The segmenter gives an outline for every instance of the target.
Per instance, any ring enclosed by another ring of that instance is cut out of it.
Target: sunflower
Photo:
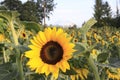
[[[70,67],[70,66],[68,62],[69,59],[72,58],[72,54],[75,50],[73,49],[75,45],[74,44],[69,41],[71,41],[71,37],[68,37],[66,33],[64,33],[64,32],[60,27],[58,30],[54,27],[53,29],[49,28],[46,28],[43,33],[41,30],[31,41],[32,44],[28,46],[32,49],[30,50],[26,52],[25,51],[25,55],[28,59],[29,57],[29,60],[27,64],[30,68],[31,70],[35,70],[35,72],[41,74],[41,73],[45,73],[46,77],[47,76],[51,73],[52,73],[54,78],[57,79],[59,74],[59,69],[60,69],[64,72],[66,72],[67,68],[69,71]]]
[[[23,39],[27,39],[27,33],[24,31],[22,31],[20,35],[21,38]]]
[[[73,42],[78,42],[78,39],[76,37]]]
[[[71,34],[71,37],[74,37],[75,35],[75,33],[73,31]]]
[[[0,34],[0,42],[1,42],[5,41],[5,36],[2,34]]]
[[[83,68],[77,69],[75,67],[74,71],[75,70],[77,74],[76,75],[72,75],[70,76],[72,80],[79,80],[80,77],[80,80],[85,80],[86,79],[89,72],[87,69]]]
[[[117,68],[113,69],[108,69],[106,72],[108,76],[109,79],[116,80],[120,80],[120,68]]]
[[[103,40],[101,40],[101,44],[104,46],[105,45],[105,41]]]
[[[113,36],[108,39],[113,43],[115,42],[115,39],[119,38],[115,35],[113,35]]]
[[[88,38],[87,43],[90,45],[92,45],[92,41],[89,39]]]
[[[96,60],[99,53],[97,49],[93,49],[91,52],[91,56],[94,57],[92,58]]]

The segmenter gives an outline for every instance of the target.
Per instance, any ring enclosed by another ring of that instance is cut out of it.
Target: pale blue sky
[[[51,16],[50,14],[50,20],[47,20],[47,24],[51,24],[55,25],[59,24],[57,25],[67,25],[73,23],[79,25],[77,26],[81,26],[83,22],[88,20],[92,17],[93,17],[94,10],[93,10],[94,8],[95,0],[54,0],[55,2],[56,3],[57,3],[55,10],[54,8],[54,13],[53,11]],[[106,1],[108,1],[111,7],[113,14],[115,14],[116,8],[116,0],[103,0],[103,2]],[[120,6],[120,4],[119,0],[118,0],[119,4]],[[22,0],[25,1],[27,0]],[[119,8],[120,10],[120,7]]]

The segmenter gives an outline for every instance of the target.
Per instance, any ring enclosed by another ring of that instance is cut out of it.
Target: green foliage
[[[29,0],[24,3],[23,3],[19,0],[5,0],[0,3],[4,6],[3,8],[1,5],[1,10],[6,10],[7,7],[8,10],[14,11],[18,11],[20,14],[19,18],[21,19],[19,20],[26,21],[31,21],[38,22],[42,23],[44,17],[50,18],[49,17],[49,16],[54,9],[55,6],[54,1],[55,0],[45,0],[45,2],[45,6],[43,3],[44,1],[40,0],[34,1],[35,0],[30,0],[29,2]],[[44,9],[45,7],[45,11],[44,13]],[[43,8],[43,4],[44,6]],[[4,8],[5,6],[6,8]]]
[[[15,11],[15,10],[19,10],[22,5],[22,2],[19,0],[5,0],[0,3],[5,6],[7,9]]]
[[[96,25],[97,27],[101,27],[105,25],[111,25],[111,22],[110,22],[112,14],[111,12],[111,8],[106,0],[105,4],[104,2],[103,4],[102,0],[95,0],[94,11],[94,17],[97,21]]]
[[[91,27],[97,22],[94,18],[92,18],[89,20],[83,25],[81,29],[82,29],[83,34],[86,34]]]
[[[81,36],[84,36],[82,37],[84,41],[85,39],[85,43],[76,43],[75,49],[77,50],[75,53],[75,55],[79,55],[78,54],[87,52],[89,50],[87,48],[87,50],[86,52],[87,45],[86,46],[87,39],[86,38],[86,34],[91,27],[96,23],[96,20],[92,18],[93,19],[88,20],[83,26],[80,30],[82,32]],[[89,55],[89,54],[88,53],[88,55]]]
[[[1,10],[0,13],[0,17],[8,21],[9,22],[13,20],[17,20],[17,18],[20,14],[16,11],[12,11],[11,13],[11,11]]]
[[[38,11],[37,7],[36,2],[32,1],[28,1],[23,4],[22,5],[21,10],[19,11],[21,15],[20,14],[20,19],[23,21],[29,21],[40,22],[41,19],[39,18],[42,16],[38,16]]]
[[[16,79],[17,75],[17,73],[16,69],[14,69],[11,63],[4,63],[6,64],[1,64],[0,67],[0,80],[11,80]]]
[[[100,63],[105,62],[108,58],[109,57],[108,53],[102,53],[97,56],[97,61]]]
[[[0,31],[2,34],[6,34],[5,37],[6,38],[4,42],[2,43],[0,43],[0,53],[3,55],[0,55],[1,60],[0,71],[1,72],[0,75],[0,80],[16,80],[20,79],[20,80],[24,78],[24,77],[20,75],[24,73],[19,72],[22,70],[22,62],[21,63],[22,56],[25,51],[29,50],[29,47],[28,49],[27,44],[29,40],[28,38],[28,40],[23,42],[22,44],[19,42],[17,42],[21,44],[16,44],[14,39],[16,39],[20,38],[20,36],[21,30],[25,29],[27,31],[32,33],[33,31],[37,33],[37,32],[41,30],[41,26],[37,23],[33,22],[29,22],[25,21],[24,22],[20,21],[18,17],[19,15],[20,14],[16,11],[7,11],[3,10],[1,11],[0,12],[0,25],[1,23],[0,27]],[[14,38],[10,29],[12,28],[10,27],[13,27],[15,31],[13,34],[16,34],[16,32],[18,32],[17,36],[18,37]],[[24,65],[25,66],[25,62],[23,63]],[[9,62],[9,64],[5,64],[7,63]],[[30,36],[29,34],[28,36]],[[2,38],[1,36],[0,38]],[[23,68],[25,69],[27,68]],[[21,70],[19,70],[20,68]]]
[[[23,21],[22,24],[24,25],[25,29],[30,31],[34,30],[36,32],[40,32],[38,31],[42,30],[42,25],[39,24],[34,22]]]
[[[76,43],[75,50],[77,51],[73,54],[76,56],[77,54],[77,56],[81,55],[81,52],[82,54],[85,50],[85,48],[84,44],[80,43]]]
[[[103,14],[102,7],[102,0],[95,0],[94,11],[94,16],[97,21],[97,23],[100,27],[101,25],[101,19]]]

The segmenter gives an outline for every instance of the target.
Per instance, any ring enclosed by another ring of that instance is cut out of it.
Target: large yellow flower
[[[66,33],[64,33],[64,32],[60,27],[58,30],[54,27],[53,29],[49,28],[46,28],[44,32],[40,31],[31,41],[32,44],[28,46],[32,49],[29,51],[25,52],[25,56],[29,58],[29,60],[27,64],[31,69],[31,70],[35,70],[36,73],[45,73],[47,77],[51,72],[53,75],[53,77],[58,78],[59,70],[60,69],[64,72],[66,72],[66,69],[70,69],[70,67],[68,63],[68,61],[71,57],[72,59],[72,54],[75,50],[73,48],[75,45],[72,43],[70,43],[71,37],[68,37]]]

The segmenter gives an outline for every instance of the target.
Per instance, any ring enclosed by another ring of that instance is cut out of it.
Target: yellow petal
[[[44,67],[44,63],[39,66],[37,68],[35,72],[41,74],[39,73],[43,73],[41,72],[43,65]]]
[[[33,65],[31,66],[37,67],[41,65],[42,61],[38,58],[32,58],[34,59],[30,59],[30,62],[29,60],[28,65]]]
[[[42,47],[45,43],[41,40],[41,39],[39,35],[38,36],[37,34],[36,39],[39,43]]]
[[[34,45],[29,45],[27,46],[33,50],[40,50],[42,48],[40,46],[38,47]]]
[[[31,68],[29,69],[34,70],[38,67],[41,66],[42,62],[43,61],[41,61],[37,58],[33,58],[35,59],[30,59],[28,63],[26,64]]]
[[[38,56],[38,59],[40,55],[38,51],[32,50],[25,52],[25,56],[29,58],[33,58],[36,57],[37,58]],[[36,53],[35,54],[35,52],[36,52]]]
[[[55,79],[57,79],[59,74],[59,70],[57,69],[53,72],[52,72]]]
[[[63,30],[61,28],[57,30],[59,31],[56,32],[56,36],[61,36],[59,35],[63,34]]]
[[[63,35],[65,34],[60,34],[62,35],[58,35],[60,36],[56,38],[56,41],[62,46],[64,46],[65,43],[69,43],[65,40],[67,40],[65,36]]]
[[[48,42],[49,41],[51,40],[51,34],[53,34],[51,28],[46,28],[44,33]]]
[[[38,33],[41,41],[45,44],[47,42],[46,37],[44,33],[44,32],[39,31],[41,32]]]
[[[73,49],[75,45],[72,43],[66,44],[68,43],[64,44],[63,48],[65,48],[63,49],[67,51],[68,49],[68,51],[72,49],[72,47]]]
[[[50,72],[49,73],[49,68],[48,64],[44,63],[43,67],[42,68],[41,73],[45,73],[46,75],[47,77],[48,75]]]
[[[57,36],[56,35],[56,28],[55,26],[52,30],[51,39],[52,41],[56,41],[56,37],[59,37]]]
[[[87,78],[88,72],[90,72],[86,69],[82,69],[82,73],[85,78]]]
[[[57,64],[63,72],[67,72],[66,71],[67,68],[69,71],[70,67],[67,61],[61,60],[63,61],[59,61],[61,62]]]
[[[33,45],[37,47],[40,47],[39,43],[35,42],[34,40],[30,40]]]
[[[67,60],[66,61],[72,58],[72,55],[64,55],[63,58],[63,60]]]
[[[71,76],[71,80],[75,80],[75,75],[71,75],[70,78]]]
[[[49,69],[49,65],[47,64],[43,65],[46,67],[44,67],[46,76],[48,76],[50,72]]]
[[[84,80],[84,78],[82,74],[80,72],[79,77],[82,79],[80,80]]]
[[[70,70],[70,66],[67,61],[63,61],[63,63],[61,64],[65,65],[63,66],[67,68],[66,69]]]

